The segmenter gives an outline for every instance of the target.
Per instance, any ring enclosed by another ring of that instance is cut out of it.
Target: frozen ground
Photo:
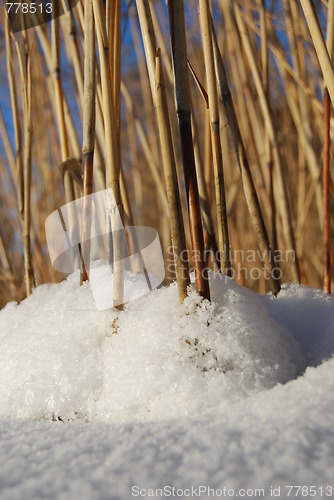
[[[196,294],[192,293],[183,306],[179,306],[176,286],[158,290],[127,304],[124,312],[97,311],[89,286],[78,288],[78,276],[76,272],[60,285],[42,285],[22,305],[9,304],[0,313],[0,499],[131,499],[142,487],[141,498],[162,495],[150,489],[167,487],[165,497],[172,497],[170,488],[175,487],[174,497],[220,497],[273,498],[271,486],[280,498],[296,497],[297,488],[289,492],[288,485],[317,488],[299,490],[299,498],[324,498],[332,496],[334,459],[334,300],[319,291],[297,285],[286,286],[277,297],[261,297],[213,275],[211,282],[212,297],[215,303],[199,303]]]

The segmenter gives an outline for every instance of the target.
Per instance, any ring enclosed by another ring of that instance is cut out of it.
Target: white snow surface
[[[178,292],[175,284],[154,291],[125,305],[123,313],[113,310],[97,311],[89,284],[79,288],[79,275],[75,272],[63,283],[39,286],[30,297],[20,304],[10,303],[0,313],[0,500],[31,499],[129,499],[142,487],[141,497],[171,497],[169,488],[178,488],[173,497],[241,497],[243,489],[264,489],[258,494],[249,492],[244,497],[273,498],[271,488],[281,487],[279,498],[288,498],[286,485],[316,485],[314,498],[329,497],[334,481],[334,299],[320,291],[298,285],[285,285],[277,297],[262,297],[216,274],[211,275],[210,287],[213,302],[201,301],[193,290],[181,307],[178,302]],[[166,487],[163,495],[153,489]],[[300,490],[298,498],[306,498]]]

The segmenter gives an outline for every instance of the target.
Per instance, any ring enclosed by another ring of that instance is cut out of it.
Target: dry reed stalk
[[[19,118],[15,78],[13,59],[12,48],[10,34],[10,27],[7,13],[5,16],[5,32],[6,48],[7,70],[11,104],[12,116],[14,128],[15,150],[16,174],[14,178],[16,183],[17,189],[18,208],[21,218],[23,218],[24,204],[24,180],[23,167],[22,152],[21,129]]]
[[[324,79],[333,107],[334,105],[334,70],[321,29],[314,6],[311,0],[300,0],[301,5],[305,16],[310,33]]]
[[[282,163],[279,151],[275,128],[272,120],[269,106],[266,98],[254,55],[242,16],[238,5],[234,2],[234,9],[236,21],[247,59],[249,63],[256,89],[259,97],[259,101],[270,140],[276,169],[277,185],[279,194],[281,201],[280,205],[284,234],[288,248],[294,252],[295,257],[292,262],[290,260],[290,265],[292,280],[298,282],[300,281],[298,262],[296,255],[296,248],[290,212],[288,202],[286,184],[282,168]]]
[[[85,22],[84,53],[84,98],[83,121],[82,171],[83,181],[83,197],[82,244],[82,267],[80,275],[80,284],[89,279],[90,257],[91,217],[91,196],[93,189],[93,168],[95,137],[95,88],[96,83],[95,74],[95,35],[93,11],[92,0],[85,0],[85,10],[84,8]]]
[[[77,34],[77,30],[75,24],[72,10],[67,11],[66,15],[60,18],[62,25],[64,35],[65,43],[66,48],[72,63],[77,88],[78,92],[78,102],[80,111],[82,111],[83,104],[84,98],[84,84],[82,70],[82,65],[80,57],[79,43]]]
[[[217,216],[218,236],[218,244],[220,265],[220,269],[224,274],[231,275],[231,266],[229,257],[230,253],[229,250],[230,246],[229,241],[226,204],[225,196],[224,177],[220,137],[219,116],[217,88],[215,73],[211,31],[211,18],[208,0],[199,0],[200,18],[200,22],[205,65],[207,78],[211,133],[211,137],[213,164],[215,187]]]
[[[310,101],[315,112],[323,113],[323,106],[321,102],[317,98],[315,90],[305,83],[302,77],[299,77],[295,71],[291,66],[287,60],[286,54],[278,37],[274,35],[273,39],[268,42],[268,48],[275,58],[276,60],[292,78],[298,86],[300,86]],[[253,32],[254,31],[260,37],[260,31],[254,24],[253,20],[251,20],[243,13],[243,18]],[[273,36],[274,34],[274,30],[270,29],[270,35]]]
[[[263,88],[268,102],[270,102],[270,90],[269,69],[268,46],[267,28],[266,19],[265,3],[264,0],[258,0],[260,19],[261,41],[261,64]],[[271,223],[271,244],[273,251],[277,250],[277,239],[276,216],[276,211],[274,191],[273,166],[272,150],[271,148],[270,139],[267,130],[265,130],[265,151],[269,182],[270,217]]]
[[[304,126],[303,125],[302,118],[297,105],[293,90],[294,90],[294,86],[291,81],[285,79],[288,78],[283,67],[279,65],[279,67],[283,82],[285,83],[286,93],[286,97],[290,112],[301,142],[302,147],[305,153],[306,162],[309,170],[314,182],[318,181],[320,172],[316,153],[311,143],[308,142]],[[322,206],[320,209],[318,203],[317,205],[318,212],[319,218],[322,214]],[[321,185],[317,184],[319,189]]]
[[[156,109],[160,140],[163,165],[164,169],[170,218],[171,234],[175,267],[176,271],[180,302],[183,302],[187,294],[187,287],[189,283],[189,278],[188,261],[184,257],[186,254],[186,247],[180,197],[177,176],[173,146],[166,95],[160,58],[156,51],[157,50],[149,4],[147,0],[136,0],[140,23],[143,39],[151,89],[152,96]]]
[[[300,138],[298,138],[298,186],[297,209],[297,228],[303,211],[304,203],[305,202],[306,184],[307,175],[306,174],[306,160],[304,150]],[[301,259],[303,258],[303,253],[304,243],[303,245],[304,237],[304,232],[300,233],[299,237],[297,239],[297,232],[296,230],[297,245]]]
[[[145,58],[139,33],[138,24],[137,12],[135,8],[131,8],[130,11],[130,23],[132,39],[133,41],[139,75],[140,88],[143,101],[144,113],[146,117],[150,117],[153,108],[152,104],[152,96],[150,92],[148,77],[146,69]],[[159,158],[157,141],[155,141],[156,146],[154,155]],[[152,138],[156,138],[155,137],[154,133]]]
[[[187,55],[184,14],[184,7],[183,0],[170,0],[168,5],[169,9],[171,38],[173,65],[175,85],[175,102],[179,128],[184,176],[187,200],[190,229],[194,264],[196,287],[197,293],[206,299],[210,300],[210,293],[208,277],[205,260],[202,222],[201,218],[199,194],[198,189],[192,134],[191,115],[191,103],[187,61]]]
[[[180,302],[182,303],[187,294],[187,287],[189,283],[189,278],[188,259],[185,258],[186,252],[186,247],[180,198],[178,189],[176,169],[169,122],[167,105],[160,54],[157,48],[156,65],[156,76],[155,74],[156,87],[155,102],[160,135],[162,156],[165,166],[165,174],[171,226],[171,231],[173,250],[179,293]]]
[[[121,0],[111,0],[110,5],[109,36],[110,49],[109,54],[110,71],[112,86],[114,117],[116,124],[117,146],[118,161],[120,166],[120,188],[121,198],[123,203],[125,228],[129,253],[137,253],[145,270],[144,263],[141,252],[139,248],[136,235],[126,230],[126,225],[134,226],[134,222],[125,178],[121,163],[121,114],[120,110],[121,100]],[[151,286],[148,279],[147,273],[144,272],[150,289]]]
[[[103,8],[101,0],[93,0],[94,14],[100,60],[101,84],[102,90],[103,108],[104,128],[105,134],[107,187],[111,189],[113,194],[114,200],[109,200],[109,205],[108,209],[112,231],[113,255],[113,305],[119,309],[123,309],[124,297],[124,263],[125,251],[123,233],[123,218],[123,206],[121,198],[120,185],[120,169],[119,158],[117,148],[117,125],[115,121],[112,94],[112,90],[110,77],[109,54],[109,44],[107,36],[103,12]]]
[[[331,291],[331,272],[330,249],[330,214],[329,191],[330,163],[330,120],[331,114],[330,99],[328,90],[326,87],[324,98],[324,128],[323,151],[323,206],[324,210],[323,231],[323,257],[324,261],[323,282],[323,288],[325,292],[329,294]],[[331,60],[333,55],[334,35],[334,0],[329,0],[327,18],[327,38],[326,42],[329,55]]]
[[[161,51],[161,58],[164,65],[165,70],[165,74],[167,77],[170,84],[173,84],[173,74],[172,63],[166,45],[161,29],[158,17],[156,13],[156,5],[152,1],[151,6],[151,12],[154,31],[156,36],[157,44]]]
[[[142,120],[139,119],[139,114],[137,110],[127,86],[123,79],[121,85],[121,91],[127,108],[133,117],[137,135],[140,141],[147,164],[151,171],[152,177],[156,185],[160,199],[161,199],[163,208],[165,213],[168,214],[168,204],[164,185],[160,175],[159,167],[153,156],[148,140],[143,127]]]
[[[26,103],[24,107],[24,152],[23,156],[24,164],[24,234],[25,275],[27,296],[31,294],[33,289],[36,285],[32,260],[31,247],[31,188],[32,166],[31,157],[32,135],[32,119],[31,96],[31,78],[30,55],[26,62],[27,81],[26,82]]]
[[[251,137],[252,131],[252,127],[247,122],[248,113],[247,106],[245,101],[244,88],[248,84],[245,70],[243,62],[243,58],[240,41],[235,27],[235,23],[232,17],[229,3],[224,0],[221,0],[221,5],[222,15],[224,22],[224,28],[226,32],[226,56],[228,56],[231,61],[237,61],[230,64],[231,80],[235,89],[236,101],[238,104],[238,116],[245,143],[248,144],[254,138]],[[259,159],[261,160],[261,155],[259,155]]]
[[[271,287],[273,294],[277,294],[280,290],[280,282],[274,271],[273,266],[272,253],[270,250],[270,245],[259,202],[255,188],[244,144],[241,135],[227,79],[223,62],[218,45],[213,23],[212,24],[212,34],[216,72],[221,95],[229,125],[240,171],[247,204],[257,241],[268,272],[270,276]]]
[[[110,75],[112,86],[113,107],[114,111],[114,118],[116,125],[117,149],[118,159],[120,166],[120,108],[121,98],[120,94],[121,80],[121,0],[110,0],[110,4],[109,35],[109,53]]]
[[[5,271],[6,277],[6,282],[8,286],[12,300],[17,300],[18,296],[17,293],[17,289],[15,281],[15,278],[13,274],[11,265],[6,249],[1,233],[0,234],[0,261],[4,271]]]
[[[188,65],[191,73],[203,98],[205,105],[205,115],[207,119],[205,121],[205,135],[206,133],[205,140],[206,145],[210,150],[205,153],[210,157],[206,160],[210,162],[210,166],[203,166],[201,151],[201,147],[199,137],[199,133],[194,114],[192,102],[191,103],[191,122],[196,172],[198,184],[198,188],[200,200],[201,211],[203,222],[204,238],[205,248],[213,249],[214,255],[214,263],[217,264],[217,268],[219,269],[219,253],[215,237],[213,220],[211,215],[209,198],[208,195],[208,184],[211,190],[211,161],[212,157],[211,136],[210,116],[209,111],[209,102],[207,93],[200,81],[190,61],[188,59]],[[205,172],[206,168],[209,168],[208,172]],[[208,177],[206,180],[206,173],[207,173]],[[191,100],[191,93],[190,95],[190,102]]]
[[[300,56],[297,47],[297,42],[295,34],[296,29],[295,24],[298,20],[296,9],[297,7],[295,2],[290,0],[284,0],[284,4],[288,34],[291,52],[291,56],[294,69],[298,77],[302,79],[300,68]],[[313,136],[310,124],[305,93],[301,87],[297,85],[299,108],[297,105],[298,112],[300,116],[300,122],[306,139],[306,143],[313,149]],[[316,194],[316,200],[319,216],[319,221],[322,221],[323,213],[321,187],[319,182],[316,187],[315,196]],[[318,168],[318,164],[313,168],[313,172]],[[315,165],[314,160],[311,166]]]
[[[14,155],[10,141],[7,131],[3,116],[3,112],[0,104],[0,134],[3,144],[4,148],[11,174],[11,182],[15,182],[16,176],[17,178],[16,171],[16,165]]]
[[[326,87],[324,98],[324,129],[323,152],[323,174],[322,178],[323,184],[323,206],[324,210],[323,231],[323,257],[324,261],[323,280],[323,288],[324,292],[329,294],[331,290],[330,267],[331,266],[330,259],[330,216],[329,193],[329,178],[330,156],[330,117],[331,113],[330,98]]]
[[[57,18],[52,20],[51,25],[51,60],[50,64],[52,69],[51,73],[53,80],[55,96],[55,104],[57,115],[58,129],[60,144],[61,158],[64,163],[69,157],[69,148],[65,121],[63,100],[63,96],[61,80],[60,57],[60,44],[59,23],[59,19]],[[67,204],[71,202],[75,199],[73,184],[70,176],[68,170],[65,170],[64,175],[64,184],[66,200]],[[71,213],[69,222],[70,226],[68,229],[71,234],[75,224],[75,214]]]
[[[61,160],[64,164],[70,157],[68,137],[66,128],[64,104],[64,98],[61,79],[60,56],[60,40],[59,17],[51,20],[51,47],[49,47],[46,39],[44,43],[45,56],[49,52],[51,57],[50,62],[50,72],[53,82],[54,97],[55,102],[54,105],[56,109],[57,122],[61,155]],[[66,202],[70,206],[67,231],[71,235],[79,221],[74,207],[72,203],[75,199],[75,193],[73,180],[67,167],[63,172],[63,180]],[[81,256],[81,246],[78,244],[79,255]],[[74,265],[78,265],[78,259],[76,256]]]
[[[24,252],[25,277],[26,293],[28,297],[32,292],[35,285],[35,281],[31,251],[31,184],[32,169],[31,158],[32,131],[31,98],[32,94],[31,81],[31,67],[30,52],[27,46],[28,54],[24,64],[23,62],[19,46],[16,41],[16,47],[20,73],[21,86],[22,94],[23,112],[24,147],[23,152],[24,178],[24,211],[23,230]],[[26,39],[27,45],[28,40]]]
[[[82,36],[84,33],[84,15],[83,6],[84,2],[85,1],[81,0],[77,2],[73,10],[74,14],[75,13]]]
[[[205,180],[203,163],[200,146],[199,133],[194,114],[192,110],[192,125],[194,145],[194,151],[196,171],[197,176],[201,210],[203,223],[205,248],[207,247],[214,252],[214,262],[216,265],[219,270],[218,249],[214,229],[214,225],[210,209],[207,187]]]
[[[204,156],[205,154],[204,161],[204,174],[206,189],[208,196],[209,207],[211,208],[212,204],[212,181],[213,177],[212,172],[212,156],[211,133],[210,118],[207,110],[205,118],[205,132],[204,141],[205,145]]]
[[[257,168],[255,171],[255,175],[260,178],[256,179],[260,188],[264,178],[268,187],[269,182],[267,172],[267,166],[265,160],[265,147],[263,126],[260,122],[257,103],[255,103],[250,87],[243,53],[241,43],[232,13],[228,2],[224,1],[222,4],[224,20],[227,32],[228,51],[230,58],[233,62],[230,66],[231,72],[231,83],[236,90],[236,102],[238,106],[236,110],[239,124],[244,139],[244,143],[249,152],[252,148],[256,157],[254,164],[258,163],[261,167],[262,179],[257,174]],[[269,204],[265,203],[263,209],[268,210]],[[266,191],[263,195],[267,196]]]

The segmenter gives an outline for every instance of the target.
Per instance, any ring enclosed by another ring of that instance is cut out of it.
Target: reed
[[[95,92],[96,88],[95,73],[95,35],[92,0],[85,0],[85,27],[84,50],[85,57],[84,64],[84,99],[83,122],[82,170],[83,196],[82,247],[83,264],[80,277],[81,284],[89,279],[90,251],[91,219],[91,196],[93,189],[93,166],[95,139]]]
[[[275,274],[273,267],[273,260],[269,240],[253,180],[246,152],[241,135],[230,91],[227,80],[224,66],[214,29],[212,35],[217,78],[230,129],[240,171],[246,199],[251,219],[259,247],[266,265],[268,273],[270,277],[272,292],[276,295],[280,290],[280,281]]]
[[[218,244],[220,256],[220,270],[227,275],[231,275],[231,265],[229,257],[229,250],[230,246],[229,241],[227,217],[225,194],[224,177],[220,136],[219,114],[218,107],[218,99],[215,73],[213,52],[211,30],[211,18],[208,0],[199,0],[200,16],[200,22],[207,79],[210,122],[212,153],[214,173],[218,230]]]
[[[169,7],[171,39],[175,87],[175,98],[181,144],[182,158],[189,218],[191,236],[192,248],[195,258],[193,258],[195,273],[196,288],[198,293],[204,298],[210,300],[210,292],[207,272],[204,254],[204,245],[202,224],[195,161],[193,139],[192,141],[191,107],[190,91],[188,75],[187,55],[184,14],[184,5],[182,0],[174,1],[170,0]]]
[[[330,176],[330,126],[331,110],[329,93],[327,88],[325,88],[324,97],[324,127],[323,150],[323,208],[324,212],[323,229],[323,257],[324,261],[323,284],[324,291],[329,294],[331,291],[331,278],[330,243],[330,198],[329,194]],[[328,8],[327,31],[327,38],[326,43],[329,56],[332,61],[334,45],[334,0],[329,0]]]
[[[287,247],[293,251],[296,256],[296,248],[291,216],[287,194],[286,182],[283,173],[282,163],[278,147],[278,143],[275,128],[272,119],[268,102],[263,87],[252,48],[240,10],[237,4],[234,4],[234,11],[240,35],[251,70],[254,81],[259,98],[259,102],[262,110],[266,126],[272,146],[276,169],[278,189],[281,202],[280,204],[282,221]],[[294,258],[290,264],[293,281],[300,282],[300,276],[298,262],[298,258]]]
[[[112,258],[113,268],[113,304],[121,310],[124,302],[124,265],[123,261],[125,254],[124,239],[123,235],[124,221],[123,206],[121,198],[120,185],[120,168],[119,157],[117,147],[117,124],[115,120],[114,109],[112,95],[112,88],[110,76],[109,45],[105,24],[101,0],[93,0],[94,14],[100,60],[101,82],[102,89],[103,109],[106,153],[106,169],[107,187],[111,189],[114,199],[108,201],[109,205],[108,211],[110,215],[110,226],[112,230],[112,240],[113,254]]]
[[[283,281],[297,281],[333,292],[333,228],[334,179],[332,160],[333,119],[331,112],[333,96],[332,40],[333,24],[333,0],[321,2],[282,0],[276,2],[215,0],[155,2],[140,0],[127,5],[119,0],[80,0],[74,8],[59,18],[29,30],[13,33],[6,14],[0,20],[5,49],[0,52],[1,75],[0,134],[0,307],[13,298],[19,301],[33,288],[33,276],[37,283],[62,280],[65,276],[53,269],[49,259],[44,227],[46,217],[65,203],[82,196],[88,202],[90,193],[107,187],[113,190],[108,231],[112,230],[109,252],[115,275],[115,306],[123,300],[123,270],[120,264],[127,245],[129,254],[138,253],[138,244],[128,227],[137,224],[155,227],[159,233],[166,270],[165,285],[177,277],[181,303],[187,295],[190,262],[196,269],[195,254],[205,252],[205,267],[214,270],[218,268],[214,254],[222,253],[226,244],[225,223],[231,243],[231,262],[220,261],[223,270],[229,268],[238,283],[262,293],[279,290],[278,273]],[[84,213],[77,219],[74,213],[67,231],[82,223],[85,242],[90,240],[89,206],[85,206]],[[89,247],[89,242],[81,247],[87,268],[82,269],[81,280],[89,278]],[[115,230],[116,212],[121,214],[124,238]],[[255,262],[249,262],[243,257],[258,246],[260,250]],[[284,258],[279,262],[270,262],[269,248]],[[275,265],[277,274],[272,281],[264,278]],[[205,296],[206,279],[197,284],[197,290]],[[251,272],[254,267],[261,270],[261,276],[253,278]],[[214,25],[219,21],[219,30],[215,38]],[[294,262],[292,249],[298,252],[298,260]],[[209,16],[212,7],[213,21]]]
[[[189,281],[188,261],[184,257],[186,253],[185,235],[175,161],[169,117],[167,102],[164,83],[163,71],[161,65],[160,53],[157,50],[149,3],[145,0],[137,0],[137,6],[142,33],[153,101],[156,109],[163,163],[164,167],[165,179],[170,218],[171,234],[175,267],[176,271],[180,302],[182,303],[187,295],[187,288]]]

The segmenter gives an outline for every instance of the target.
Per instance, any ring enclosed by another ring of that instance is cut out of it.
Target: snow
[[[19,305],[10,302],[0,313],[0,500],[25,498],[42,499],[130,499],[139,491],[131,488],[138,485],[149,498],[154,488],[173,487],[181,489],[175,496],[186,497],[190,487],[211,487],[220,497],[222,487],[234,489],[234,496],[241,496],[240,488],[246,489],[263,490],[262,498],[273,498],[271,487],[281,487],[280,498],[288,498],[286,485],[317,485],[315,498],[324,498],[333,484],[334,448],[334,300],[320,291],[298,285],[285,285],[278,297],[262,297],[215,274],[211,275],[210,285],[213,302],[201,301],[193,290],[183,305],[179,306],[176,284],[159,289],[126,304],[123,313],[112,309],[97,312],[90,286],[78,287],[79,273],[74,273],[61,284],[43,285]],[[201,498],[212,498],[214,492],[202,489]]]

